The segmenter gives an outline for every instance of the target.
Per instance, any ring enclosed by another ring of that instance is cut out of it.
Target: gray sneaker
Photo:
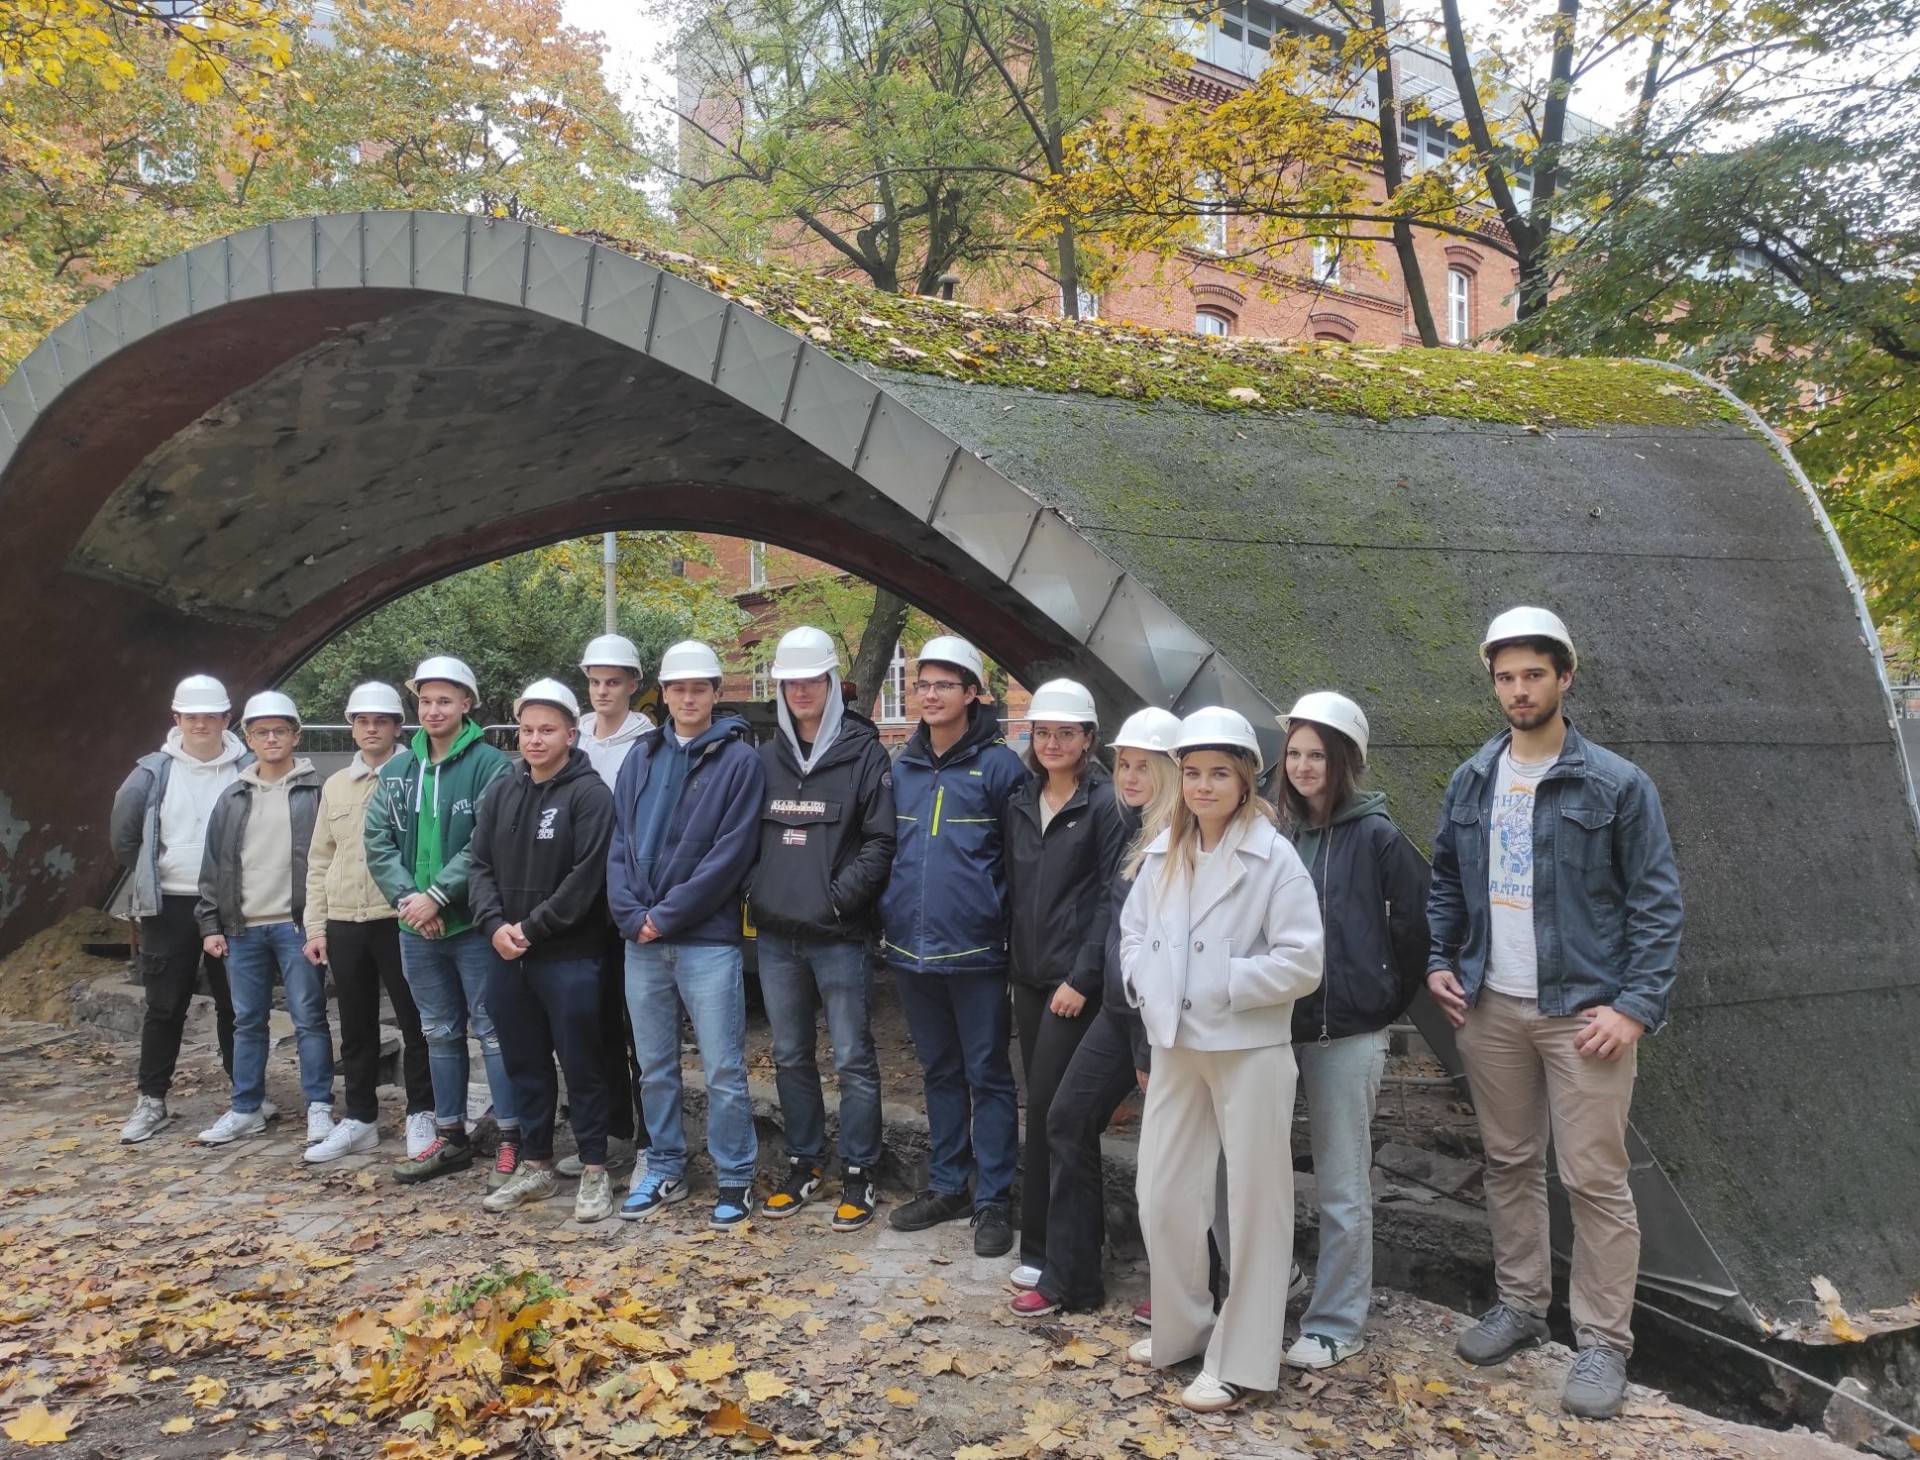
[[[550,1198],[558,1191],[558,1178],[551,1168],[538,1168],[522,1163],[504,1182],[485,1197],[482,1204],[487,1211],[498,1213],[507,1211],[517,1206]]]
[[[1503,1303],[1497,1304],[1481,1316],[1477,1324],[1460,1335],[1455,1346],[1459,1358],[1476,1365],[1487,1366],[1500,1364],[1521,1350],[1538,1346],[1549,1338],[1549,1330],[1545,1318],[1518,1310]]]
[[[626,1170],[634,1165],[636,1158],[636,1147],[633,1141],[617,1137],[608,1137],[606,1166],[610,1170]],[[581,1176],[585,1166],[576,1152],[560,1158],[556,1163],[555,1169],[563,1178],[576,1179]]]
[[[577,1223],[591,1223],[600,1221],[610,1216],[615,1208],[609,1174],[604,1169],[599,1171],[583,1171],[576,1194],[573,1218]]]
[[[133,1113],[121,1130],[120,1141],[127,1144],[143,1143],[171,1123],[173,1118],[164,1099],[142,1095],[137,1098]]]
[[[1568,1413],[1587,1419],[1608,1419],[1617,1416],[1623,1406],[1627,1382],[1625,1354],[1603,1345],[1581,1349],[1572,1363],[1563,1388],[1562,1405]]]

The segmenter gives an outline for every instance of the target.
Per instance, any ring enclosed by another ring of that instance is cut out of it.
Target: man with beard
[[[1656,787],[1642,769],[1580,735],[1562,711],[1578,662],[1566,625],[1549,610],[1520,606],[1495,617],[1480,650],[1508,726],[1453,774],[1434,838],[1427,987],[1457,1034],[1487,1153],[1485,1181],[1499,1301],[1457,1341],[1460,1357],[1491,1366],[1546,1339],[1552,1275],[1544,1162],[1550,1133],[1575,1232],[1568,1303],[1580,1348],[1563,1388],[1563,1408],[1585,1418],[1611,1418],[1624,1399],[1640,1241],[1625,1144],[1638,1039],[1664,1025],[1680,942],[1682,904],[1674,856]]]

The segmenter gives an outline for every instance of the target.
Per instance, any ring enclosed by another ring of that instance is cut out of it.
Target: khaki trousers
[[[1542,1016],[1536,1002],[1484,989],[1457,1036],[1486,1150],[1485,1189],[1500,1300],[1511,1307],[1544,1317],[1553,1293],[1545,1161],[1550,1131],[1556,1165],[1570,1201],[1574,1230],[1569,1305],[1580,1348],[1602,1345],[1630,1354],[1632,1347],[1631,1316],[1641,1246],[1625,1141],[1636,1067],[1636,1050],[1613,1062],[1580,1055],[1573,1046],[1584,1018]]]
[[[1261,1391],[1278,1387],[1293,1236],[1293,1177],[1290,1136],[1297,1068],[1289,1045],[1235,1051],[1154,1050],[1140,1143],[1136,1197],[1150,1264],[1152,1364],[1163,1368],[1204,1352],[1204,1371],[1226,1382]],[[1229,1294],[1216,1319],[1208,1286],[1208,1231],[1215,1218],[1217,1174],[1224,1157],[1227,1216],[1233,1237]]]

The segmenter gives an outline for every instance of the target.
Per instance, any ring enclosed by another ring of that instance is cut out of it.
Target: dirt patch
[[[124,968],[125,959],[100,956],[88,951],[88,945],[127,945],[127,925],[96,908],[81,908],[57,924],[33,936],[0,963],[0,1014],[35,1021],[73,1023],[73,988]]]

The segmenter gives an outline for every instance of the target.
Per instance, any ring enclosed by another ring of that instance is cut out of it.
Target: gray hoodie
[[[184,751],[180,729],[171,729],[160,749],[140,758],[115,795],[110,820],[110,839],[116,858],[132,877],[130,916],[138,918],[158,915],[163,895],[196,895],[207,823],[220,792],[230,786],[254,757],[231,731],[224,732],[220,753],[211,761],[201,761]]]
[[[630,710],[626,718],[611,736],[603,740],[594,735],[597,713],[590,711],[580,717],[578,747],[586,753],[595,771],[610,789],[616,785],[620,769],[631,748],[641,736],[654,728],[654,722],[644,713]]]

